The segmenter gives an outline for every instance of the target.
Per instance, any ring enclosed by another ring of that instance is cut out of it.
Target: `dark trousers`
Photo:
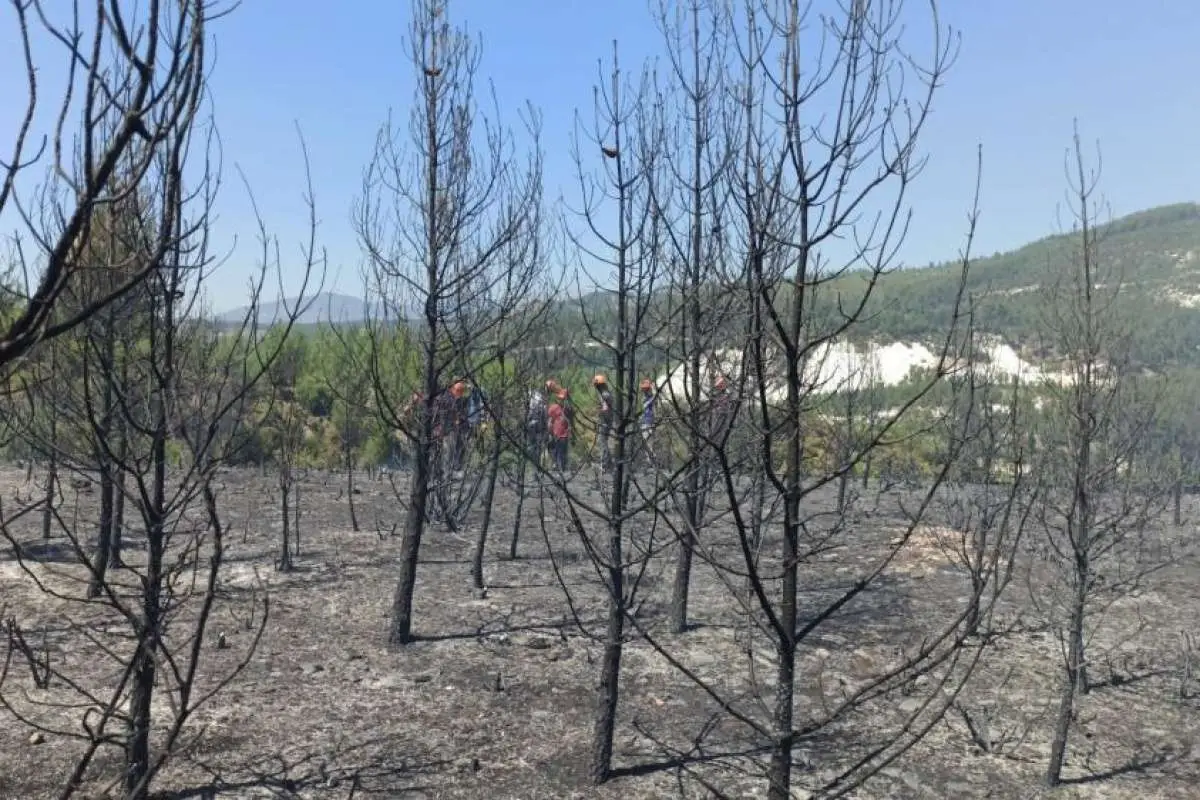
[[[550,443],[551,457],[556,468],[561,471],[566,471],[568,464],[569,440],[553,438]]]

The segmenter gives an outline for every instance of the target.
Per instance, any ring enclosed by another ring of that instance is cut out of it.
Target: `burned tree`
[[[1048,580],[1032,580],[1035,601],[1060,640],[1064,662],[1045,782],[1052,787],[1061,783],[1080,696],[1095,686],[1090,668],[1098,644],[1089,644],[1106,621],[1104,611],[1116,600],[1135,591],[1149,573],[1166,565],[1167,552],[1146,547],[1152,523],[1165,510],[1170,481],[1147,479],[1140,465],[1156,421],[1156,399],[1141,382],[1131,351],[1134,318],[1120,303],[1124,283],[1118,266],[1106,255],[1097,221],[1098,172],[1088,170],[1077,127],[1066,161],[1073,243],[1049,279],[1043,330],[1048,348],[1061,360],[1063,373],[1044,382],[1041,391],[1046,401],[1035,428],[1041,454],[1037,467],[1045,482],[1036,514]]]
[[[670,272],[665,324],[671,327],[666,359],[674,368],[663,392],[674,417],[682,422],[675,434],[680,441],[684,473],[680,490],[671,494],[679,509],[679,541],[671,606],[671,626],[678,633],[688,628],[688,597],[695,541],[704,524],[705,502],[712,479],[709,439],[725,437],[718,423],[722,410],[713,408],[713,398],[721,392],[716,383],[730,379],[716,357],[736,315],[742,309],[739,293],[723,291],[728,285],[722,221],[728,214],[739,108],[731,100],[728,71],[730,10],[707,0],[693,0],[671,14],[671,4],[660,3],[657,10],[671,64],[668,96],[674,99],[674,124],[665,127],[680,139],[663,148],[663,163],[658,185],[652,187],[656,213],[663,217]]]
[[[124,522],[130,544],[120,565],[106,568],[89,553],[87,525],[91,518],[84,495],[76,495],[74,512],[54,514],[61,541],[53,557],[65,563],[51,569],[20,537],[20,509],[7,513],[1,531],[30,585],[66,604],[56,622],[63,631],[61,646],[45,654],[46,690],[34,695],[9,681],[0,693],[0,706],[17,720],[74,745],[75,767],[63,779],[62,798],[85,791],[98,770],[129,798],[147,798],[157,775],[179,747],[191,716],[241,671],[256,647],[263,626],[247,632],[242,658],[223,674],[213,673],[203,654],[209,622],[228,594],[220,581],[226,546],[216,471],[232,456],[252,389],[273,359],[260,353],[249,319],[256,314],[257,292],[241,330],[223,333],[195,313],[201,286],[214,269],[209,249],[209,223],[216,185],[215,163],[185,160],[211,154],[216,132],[198,125],[199,84],[186,111],[166,133],[166,147],[131,186],[121,186],[126,225],[151,246],[130,251],[132,260],[153,259],[139,288],[140,313],[122,318],[116,341],[124,344],[122,385],[113,390],[114,403],[105,402],[110,382],[85,378],[61,389],[77,413],[78,447],[59,450],[63,464],[75,474],[94,472],[97,451],[125,478],[131,513]],[[114,367],[97,358],[84,364],[97,371]],[[102,765],[106,762],[120,766],[113,776]],[[120,758],[107,759],[111,749],[121,750]],[[102,515],[113,511],[102,498]],[[9,653],[6,662],[29,653]]]
[[[356,487],[355,478],[359,465],[358,453],[369,432],[371,382],[369,360],[370,341],[364,329],[356,327],[344,332],[332,323],[327,330],[328,338],[320,349],[334,354],[335,363],[329,366],[326,375],[326,388],[332,401],[329,413],[336,423],[341,457],[341,466],[345,473],[346,481],[345,489],[352,530],[356,532],[360,530],[355,497],[360,490]]]
[[[153,169],[153,161],[164,156],[180,123],[186,124],[205,81],[205,39],[213,9],[206,0],[175,3],[153,2],[145,9],[130,9],[116,2],[96,4],[94,18],[82,13],[76,1],[73,11],[57,15],[42,2],[18,1],[10,3],[27,93],[11,148],[0,161],[0,215],[10,211],[24,224],[25,232],[16,234],[18,259],[4,281],[5,321],[0,332],[0,364],[9,364],[34,346],[72,330],[144,281],[164,250],[141,262],[142,269],[129,271],[67,313],[53,314],[82,275],[98,265],[88,263],[79,243],[90,240],[94,216],[119,194],[115,184]],[[33,41],[40,36],[60,50],[67,67],[67,87],[55,110],[55,126],[44,136],[34,127],[39,110],[46,110],[34,60]],[[20,187],[23,177],[44,166],[48,181],[27,197]],[[29,213],[40,205],[54,208],[54,214]]]
[[[373,388],[384,425],[409,432],[415,448],[389,642],[400,646],[412,640],[413,595],[421,541],[431,510],[431,493],[451,477],[433,456],[440,453],[439,395],[479,369],[477,346],[483,345],[526,294],[538,265],[522,264],[515,278],[509,274],[513,261],[504,257],[505,249],[536,240],[541,199],[541,166],[535,118],[528,119],[532,141],[526,159],[518,159],[509,133],[483,119],[475,93],[481,50],[465,30],[450,26],[445,0],[421,0],[414,4],[407,51],[418,84],[407,134],[391,121],[380,132],[356,216],[359,238],[367,258],[367,283],[383,310],[371,323]],[[403,353],[388,350],[388,341],[399,328],[414,339],[421,361],[406,373]],[[414,431],[401,409],[415,389],[423,406]]]
[[[768,754],[760,765],[772,800],[792,797],[795,749],[844,725],[871,703],[885,703],[917,676],[940,666],[937,685],[953,692],[968,676],[974,657],[964,652],[975,604],[934,623],[915,648],[898,642],[903,657],[874,667],[844,691],[824,685],[824,666],[811,675],[796,672],[802,650],[857,604],[867,603],[918,540],[924,515],[956,455],[951,453],[919,491],[874,498],[894,518],[889,530],[867,529],[845,505],[841,514],[828,492],[879,449],[902,446],[905,437],[919,435],[932,390],[957,367],[962,352],[962,319],[957,310],[945,320],[946,332],[936,343],[936,361],[908,398],[844,448],[841,458],[820,460],[813,451],[829,431],[820,416],[832,387],[826,365],[831,348],[851,345],[871,310],[875,289],[898,264],[895,251],[907,228],[906,191],[921,169],[917,146],[931,100],[953,56],[934,9],[930,60],[919,68],[900,37],[902,3],[859,3],[811,11],[796,0],[747,2],[738,28],[737,51],[743,74],[736,79],[741,121],[731,212],[723,226],[741,266],[739,286],[747,310],[738,401],[755,438],[751,463],[735,464],[728,442],[718,445],[720,512],[728,517],[736,539],[735,556],[698,546],[696,554],[723,575],[745,623],[746,692],[761,701],[749,704],[717,690],[659,643],[660,653],[700,682],[729,719],[752,730]],[[946,702],[932,697],[894,726],[878,727],[830,754],[830,775],[805,788],[831,797],[845,795],[909,749],[946,712]],[[850,577],[819,589],[822,571],[842,551],[856,554]],[[971,214],[958,291],[966,280],[976,213]],[[982,561],[988,588],[996,580],[996,559]],[[797,700],[811,690],[824,699],[806,704],[797,720]],[[766,669],[773,675],[766,687],[756,677]],[[813,605],[801,607],[802,588]]]
[[[274,461],[281,513],[281,533],[276,568],[282,572],[292,571],[294,551],[298,554],[300,543],[297,474],[303,454],[308,422],[307,411],[296,400],[296,386],[306,355],[304,341],[294,337],[286,341],[287,328],[271,330],[264,339],[262,349],[271,361],[264,387],[269,394],[266,411],[261,422],[268,434],[266,446]]]
[[[501,471],[501,461],[506,452],[517,462],[517,506],[509,549],[510,560],[516,557],[517,534],[521,519],[527,451],[527,413],[526,388],[531,382],[527,367],[515,350],[515,345],[541,326],[550,307],[549,298],[553,297],[552,286],[538,281],[539,293],[496,319],[490,336],[481,343],[482,350],[473,361],[482,366],[473,369],[474,391],[479,392],[479,402],[475,412],[481,419],[470,423],[489,430],[486,473],[482,512],[472,557],[472,581],[475,589],[484,589],[483,565],[493,513],[495,494]],[[502,252],[509,262],[505,283],[514,282],[524,285],[527,296],[536,283],[532,279],[542,275],[545,244],[540,233],[540,219],[534,219],[535,228],[539,233],[516,241]],[[508,296],[518,290],[518,286],[505,285],[500,296]],[[538,206],[530,212],[538,216],[541,210]]]
[[[655,492],[635,476],[633,464],[643,456],[646,445],[638,432],[640,364],[656,329],[650,309],[665,247],[662,219],[656,212],[650,189],[664,140],[650,73],[646,70],[632,83],[623,78],[614,41],[610,80],[595,89],[594,125],[586,130],[577,125],[572,149],[580,183],[579,224],[570,226],[568,236],[579,252],[581,278],[589,280],[613,312],[606,326],[581,304],[581,312],[588,337],[602,348],[611,367],[607,377],[613,398],[611,469],[602,475],[601,504],[559,472],[543,477],[554,499],[565,507],[578,538],[599,573],[607,608],[604,632],[592,635],[580,620],[586,634],[602,642],[593,724],[590,777],[597,785],[610,779],[620,690],[621,659],[628,635],[627,624],[653,544]],[[603,166],[597,176],[586,166],[591,158],[598,158]]]

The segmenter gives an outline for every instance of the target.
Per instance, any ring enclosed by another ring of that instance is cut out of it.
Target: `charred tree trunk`
[[[508,549],[508,560],[516,560],[518,556],[518,546],[526,489],[527,457],[521,459],[517,467],[515,514]]]
[[[677,554],[670,612],[670,626],[673,633],[685,633],[688,629],[688,606],[693,555],[701,516],[700,501],[701,492],[699,470],[697,463],[686,478],[685,491],[685,516]]]
[[[775,733],[770,762],[768,800],[789,800],[791,793],[792,754],[794,743],[793,724],[796,636],[801,480],[800,466],[803,454],[800,423],[801,403],[800,391],[801,381],[796,358],[789,352],[788,365],[788,428],[784,507],[784,534],[781,553],[782,585],[776,646],[777,667],[773,721]]]
[[[301,508],[301,487],[298,482],[294,482],[294,495],[292,504],[293,514],[292,541],[294,545],[293,554],[298,557],[301,552],[301,537],[300,530]]]
[[[1077,697],[1088,685],[1084,636],[1087,602],[1090,589],[1092,520],[1090,476],[1092,430],[1084,430],[1075,468],[1073,508],[1067,526],[1074,562],[1074,590],[1071,596],[1071,615],[1066,633],[1066,661],[1046,778],[1047,786],[1060,785]],[[1090,376],[1085,369],[1084,386],[1078,390],[1082,396],[1078,424],[1087,426],[1094,417],[1090,413]]]
[[[42,540],[50,540],[55,514],[55,504],[58,487],[58,411],[55,403],[49,403],[49,437],[47,457],[47,471],[42,519]],[[50,349],[50,370],[53,375],[57,365],[57,349],[53,343]]]
[[[141,617],[136,626],[137,647],[133,662],[128,735],[126,746],[125,787],[128,800],[145,800],[149,796],[150,774],[150,741],[157,658],[164,623],[161,600],[165,575],[167,492],[166,484],[167,458],[166,448],[169,430],[167,396],[174,384],[174,319],[172,305],[175,287],[173,282],[164,294],[164,318],[151,326],[149,347],[152,354],[160,355],[162,362],[154,392],[154,426],[151,447],[152,482],[149,501],[144,511],[147,540],[147,558],[142,586],[143,591]]]
[[[848,504],[848,496],[850,479],[851,479],[850,471],[847,469],[839,475],[838,482],[837,510],[839,514],[845,514]]]
[[[355,461],[352,450],[348,449],[345,460],[346,472],[346,487],[348,502],[348,506],[353,532],[360,532],[360,527],[357,516],[354,496],[355,494],[355,483],[354,479],[355,467]]]
[[[130,707],[130,727],[126,751],[126,792],[130,800],[144,800],[148,795],[148,783],[150,760],[150,740],[152,703],[156,677],[156,654],[161,623],[160,593],[163,576],[164,538],[165,529],[162,511],[165,501],[165,442],[155,442],[154,493],[152,508],[147,510],[148,551],[142,612],[138,633],[138,646],[133,667]]]
[[[1172,487],[1172,508],[1173,524],[1178,527],[1182,525],[1182,506],[1183,484],[1183,477],[1181,473],[1176,478]]]
[[[97,549],[94,558],[87,594],[89,598],[99,597],[102,592],[106,571],[112,556],[112,545],[115,523],[115,499],[116,485],[114,471],[116,466],[108,448],[111,444],[108,440],[113,431],[114,415],[114,397],[113,376],[115,369],[115,348],[114,315],[110,309],[107,317],[104,335],[104,352],[101,366],[103,383],[101,417],[96,435],[102,442],[95,450],[99,465],[100,499],[100,514]]]
[[[1086,686],[1087,678],[1085,664],[1084,635],[1085,606],[1087,594],[1086,586],[1079,586],[1073,597],[1073,606],[1069,629],[1067,633],[1067,661],[1060,696],[1046,779],[1047,785],[1052,787],[1060,785],[1069,741],[1070,730],[1075,710],[1076,698]]]
[[[87,592],[88,598],[95,598],[100,596],[102,592],[107,570],[112,558],[112,546],[115,518],[115,484],[112,473],[112,466],[107,459],[102,459],[100,475],[100,515],[97,550],[95,554]]]
[[[430,340],[426,347],[424,362],[424,406],[419,425],[414,458],[413,471],[400,554],[400,567],[393,603],[389,644],[397,646],[412,642],[412,613],[420,546],[425,528],[428,505],[431,462],[430,453],[433,436],[433,412],[438,390],[438,377],[436,355],[434,350],[438,328],[437,293],[431,291],[426,301],[425,313]],[[429,268],[429,280],[432,286],[437,284],[436,265],[430,263]],[[436,181],[431,178],[431,193],[436,197]],[[430,247],[436,246],[431,238]]]
[[[278,570],[282,572],[289,572],[293,567],[291,544],[290,481],[285,477],[280,481],[282,524]]]
[[[412,640],[412,608],[420,546],[424,530],[429,494],[429,464],[428,451],[432,433],[430,427],[431,413],[426,413],[418,446],[400,554],[400,569],[394,598],[389,642],[392,646],[409,644]],[[430,390],[427,384],[427,398],[436,388]]]
[[[485,489],[483,515],[473,555],[472,568],[472,576],[473,584],[476,589],[484,589],[483,566],[487,541],[493,509],[495,492],[498,476],[503,442],[501,428],[498,420],[504,418],[497,411],[494,415],[492,447],[489,456],[487,482]],[[504,360],[502,356],[499,360],[499,367],[502,375],[504,368]],[[515,549],[515,537],[511,549]]]
[[[118,418],[118,455],[114,478],[114,498],[113,521],[108,567],[113,568],[120,568],[123,564],[122,554],[124,521],[125,517],[126,485],[127,475],[123,465],[128,464],[129,446],[128,433],[123,421]],[[123,369],[123,375],[128,373]]]
[[[591,778],[597,786],[610,778],[615,725],[620,690],[619,683],[625,622],[623,552],[621,522],[615,519],[610,521],[607,558],[609,562],[607,578],[609,597],[605,642],[602,659],[593,736]],[[617,481],[622,481],[624,468],[618,461]]]

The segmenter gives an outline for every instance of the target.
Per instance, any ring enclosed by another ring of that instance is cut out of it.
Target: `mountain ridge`
[[[1135,358],[1147,367],[1200,366],[1200,203],[1188,202],[1152,207],[1095,225],[1100,263],[1113,266],[1124,288],[1119,302],[1137,318]],[[1045,304],[1045,285],[1064,273],[1055,267],[1069,264],[1079,234],[1066,231],[1045,236],[1008,251],[972,259],[966,287],[972,298],[976,330],[995,336],[1027,354],[1037,350]],[[946,261],[926,266],[902,268],[881,276],[873,289],[867,316],[848,333],[851,340],[926,344],[944,334],[953,313],[959,282],[961,262]],[[598,290],[573,299],[563,298],[554,303],[547,343],[579,338],[582,313],[600,322],[602,336],[613,293]],[[355,324],[379,313],[360,298],[325,291],[310,300],[297,322],[304,327],[320,323]],[[863,272],[851,272],[831,282],[826,294],[852,300],[867,287]],[[265,303],[259,310],[260,325],[283,319],[281,303]],[[237,324],[247,313],[244,306],[216,316],[220,324]]]

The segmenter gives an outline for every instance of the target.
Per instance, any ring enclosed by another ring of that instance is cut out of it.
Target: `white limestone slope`
[[[939,353],[925,343],[896,341],[859,346],[846,342],[833,342],[822,345],[810,353],[806,366],[805,381],[818,392],[833,392],[872,386],[897,386],[919,373],[935,368],[939,360]],[[978,348],[984,364],[995,378],[1017,378],[1026,382],[1036,383],[1060,377],[1026,360],[1011,346],[998,337],[986,337],[979,341]],[[742,366],[743,353],[733,350],[717,351],[711,364],[708,358],[702,359],[700,394],[706,395],[714,377],[718,372],[737,377]],[[657,379],[661,391],[682,401],[687,395],[687,372],[685,366],[679,366]],[[768,397],[773,401],[783,400],[782,388],[768,388]]]

